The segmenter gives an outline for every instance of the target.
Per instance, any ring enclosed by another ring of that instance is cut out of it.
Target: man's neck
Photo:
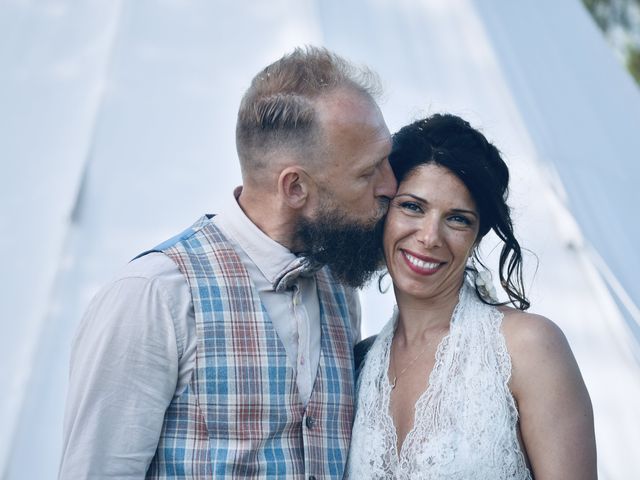
[[[294,229],[295,222],[289,209],[283,209],[276,199],[271,195],[260,192],[253,192],[245,187],[241,191],[237,199],[238,204],[248,218],[263,232],[272,239],[290,250],[294,247],[293,243]]]

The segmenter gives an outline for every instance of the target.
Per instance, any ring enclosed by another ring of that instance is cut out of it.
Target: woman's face
[[[466,264],[477,237],[479,226],[479,217],[474,200],[461,180],[446,168],[433,164],[417,167],[399,186],[398,191],[391,203],[385,224],[384,239],[384,251],[388,269],[393,280],[396,296],[407,296],[419,298],[432,298],[441,294],[456,293],[461,284]]]

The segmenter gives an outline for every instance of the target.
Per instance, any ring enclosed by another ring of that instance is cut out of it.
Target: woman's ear
[[[309,191],[311,187],[311,179],[304,169],[298,166],[291,166],[283,169],[278,178],[278,192],[281,197],[288,206],[293,209],[302,209],[306,204],[309,197]]]

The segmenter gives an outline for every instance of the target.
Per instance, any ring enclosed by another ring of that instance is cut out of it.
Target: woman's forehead
[[[398,195],[408,194],[419,197],[425,201],[430,203],[436,201],[462,205],[475,208],[475,202],[470,192],[462,180],[454,173],[450,169],[434,163],[419,165],[411,171],[400,184],[398,188]]]

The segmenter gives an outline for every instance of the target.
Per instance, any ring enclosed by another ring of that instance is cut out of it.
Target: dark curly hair
[[[509,207],[506,202],[508,195],[509,171],[497,148],[467,122],[461,118],[450,114],[435,114],[406,126],[393,135],[393,148],[389,161],[399,184],[418,167],[427,164],[436,164],[449,170],[461,180],[469,191],[475,202],[479,213],[480,223],[476,245],[492,229],[503,243],[499,261],[499,273],[501,285],[507,294],[512,304],[521,310],[526,310],[530,305],[524,291],[521,247],[515,237]],[[478,254],[478,249],[474,248],[473,257],[480,265],[484,265]],[[481,295],[476,285],[478,296],[486,303],[491,303]]]

